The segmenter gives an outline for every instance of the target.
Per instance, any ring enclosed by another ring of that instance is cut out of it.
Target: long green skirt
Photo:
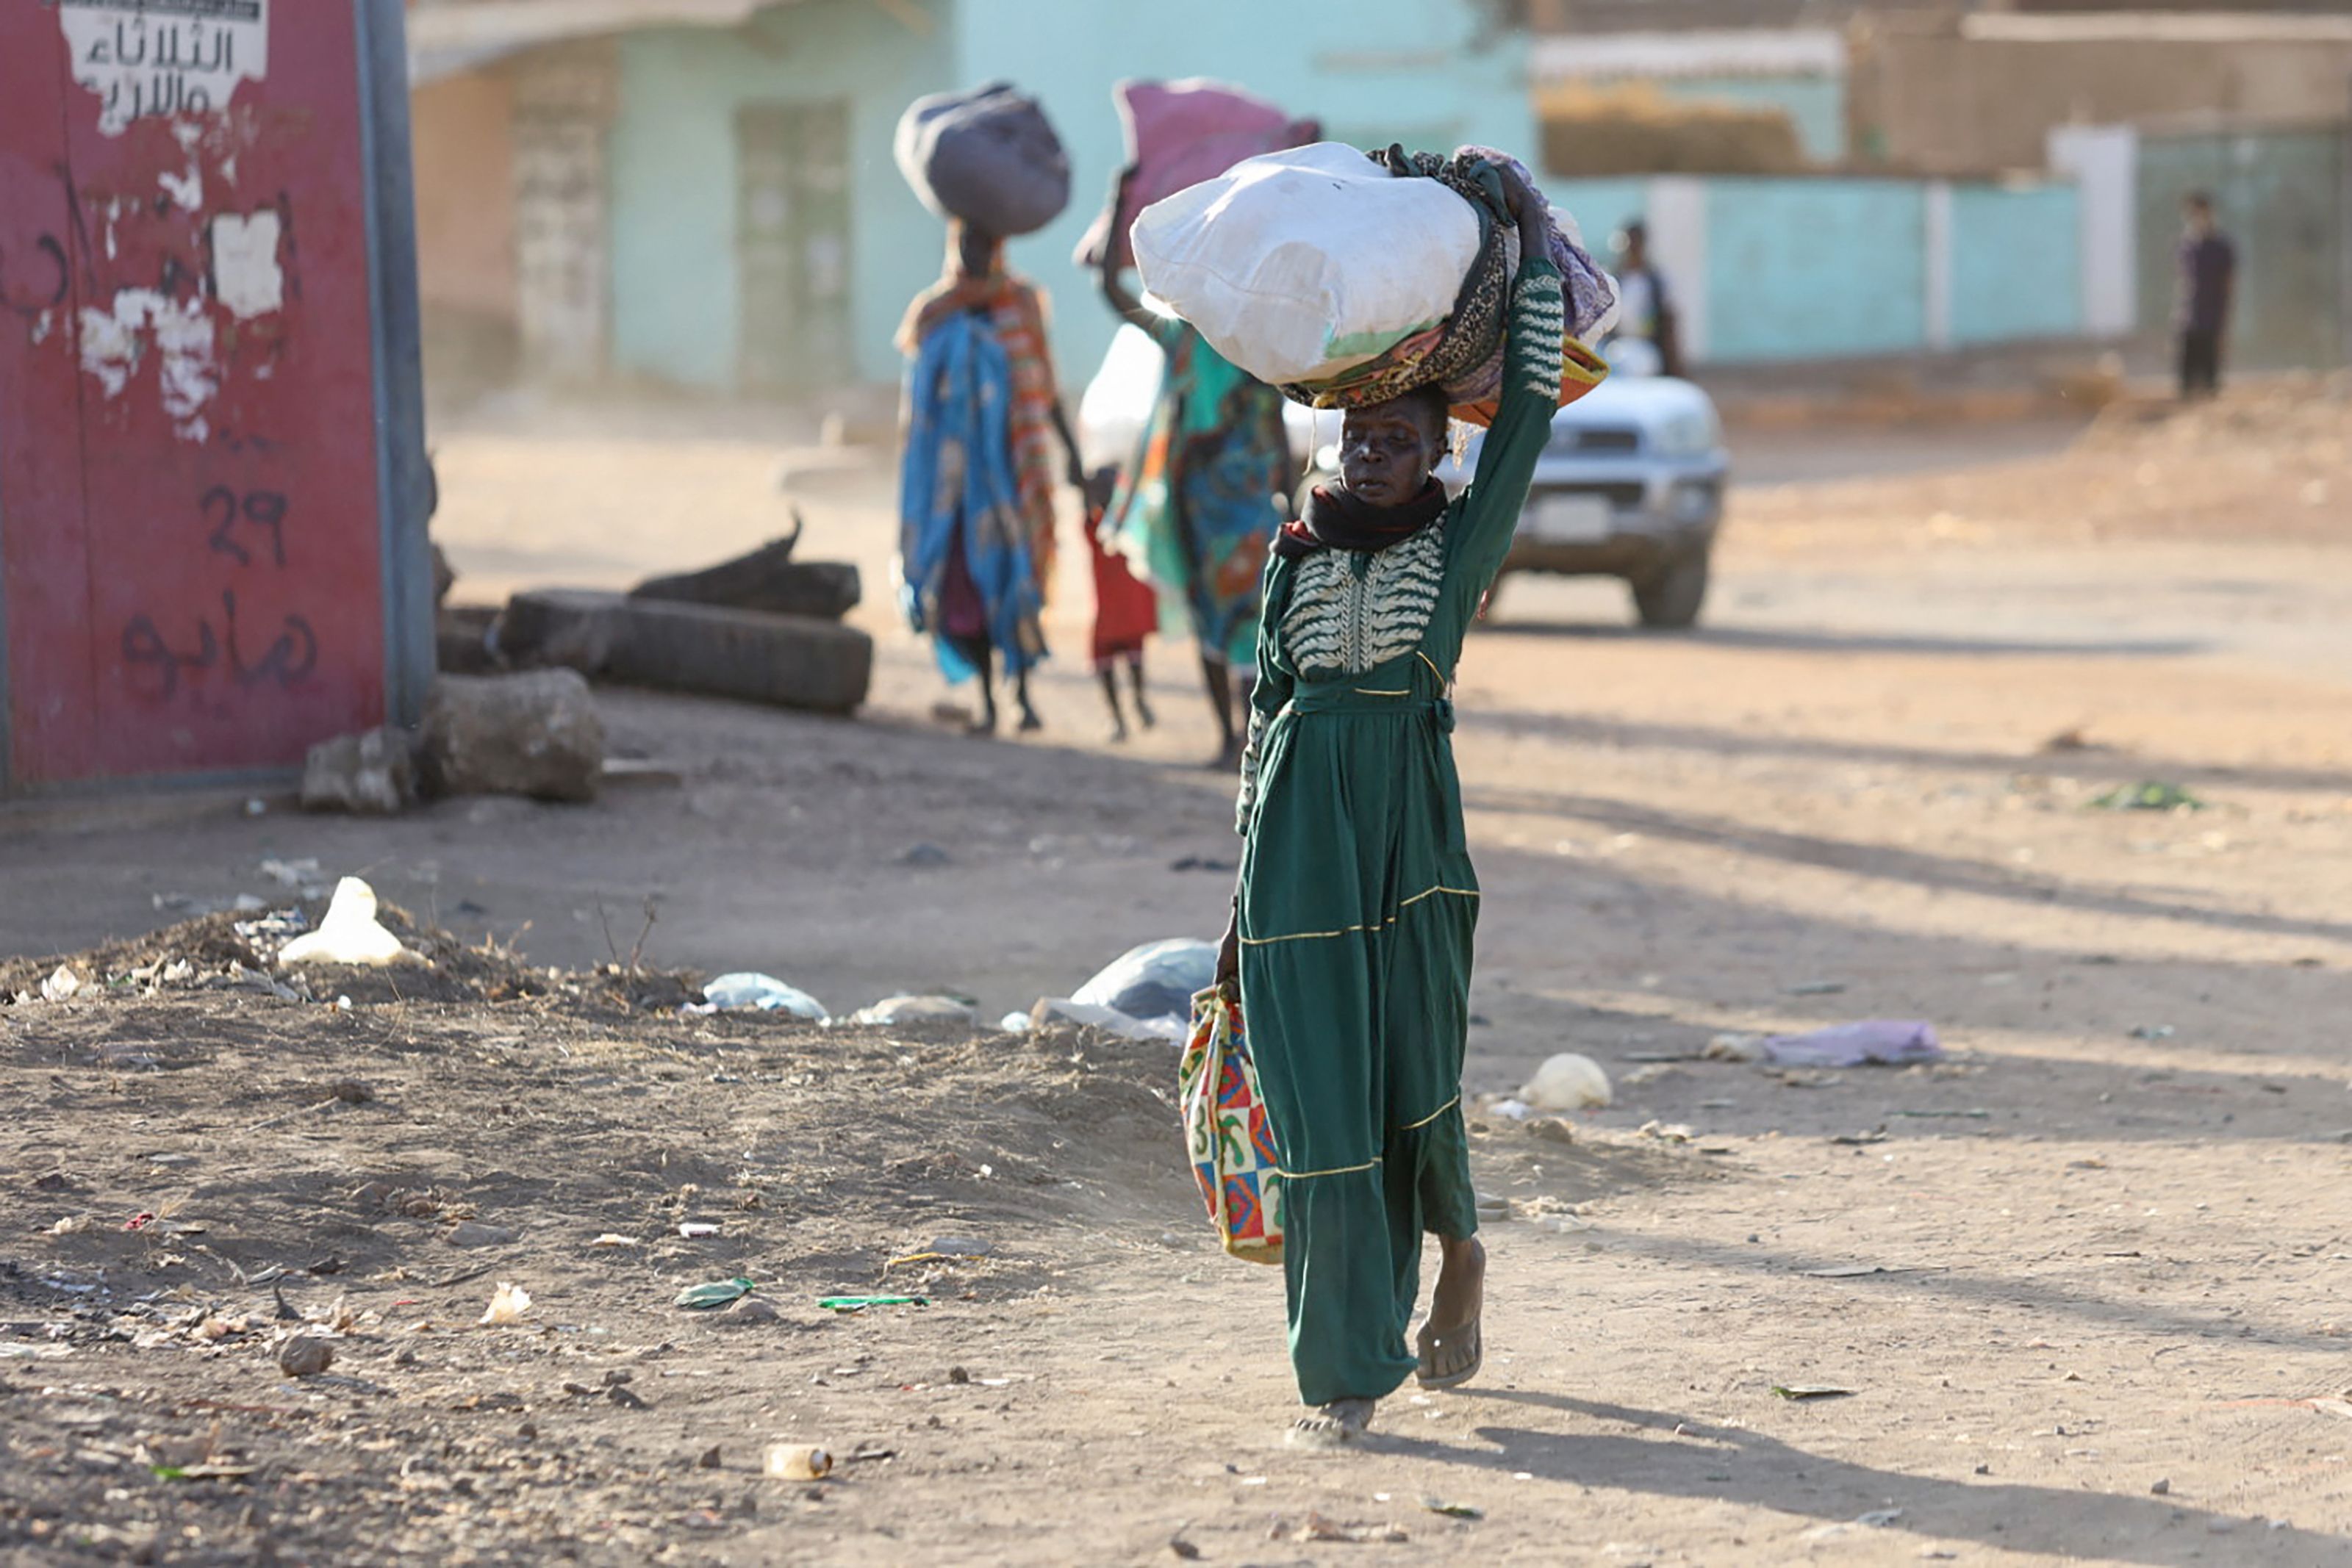
[[[1251,1043],[1282,1165],[1289,1343],[1300,1396],[1309,1405],[1389,1395],[1415,1369],[1406,1336],[1418,1291],[1423,1232],[1467,1239],[1477,1228],[1460,1100],[1478,890],[1463,839],[1459,789],[1451,752],[1452,711],[1433,664],[1418,651],[1357,676],[1297,684],[1266,731],[1241,878],[1242,987]]]

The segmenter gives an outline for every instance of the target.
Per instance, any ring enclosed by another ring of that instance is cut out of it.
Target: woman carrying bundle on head
[[[1255,689],[1238,812],[1245,846],[1219,982],[1238,989],[1278,1157],[1290,1346],[1299,1393],[1312,1411],[1291,1428],[1294,1441],[1348,1443],[1366,1429],[1377,1401],[1415,1375],[1423,1387],[1454,1387],[1481,1369],[1484,1268],[1460,1099],[1478,887],[1466,850],[1451,740],[1453,676],[1467,629],[1504,560],[1559,396],[1566,316],[1547,205],[1515,168],[1495,170],[1521,257],[1507,297],[1502,383],[1473,483],[1452,501],[1433,473],[1446,449],[1449,397],[1433,384],[1344,413],[1339,473],[1278,536],[1265,580]],[[1427,1316],[1409,1346],[1423,1231],[1438,1237],[1443,1264]]]
[[[978,676],[983,706],[974,731],[992,734],[998,724],[994,678],[998,658],[1013,686],[1023,731],[1042,727],[1029,695],[1028,672],[1046,653],[1040,620],[1053,561],[1057,479],[1083,489],[1087,478],[1059,398],[1041,291],[1005,267],[1003,241],[1048,224],[1068,202],[1068,160],[1035,101],[1002,84],[917,100],[901,120],[896,152],[903,172],[925,202],[950,221],[944,276],[911,304],[898,341],[908,360],[901,477],[899,573],[902,606],[914,630],[933,636],[939,663],[951,683]]]
[[[1290,476],[1282,394],[1229,363],[1188,322],[1148,309],[1121,279],[1116,262],[1108,253],[1101,270],[1102,292],[1119,316],[1154,339],[1165,357],[1161,386],[1135,461],[1123,470],[1104,523],[1152,580],[1182,599],[1220,739],[1212,767],[1231,768],[1239,761],[1242,737],[1235,710],[1255,666],[1260,587],[1269,545],[1285,514],[1277,508]]]

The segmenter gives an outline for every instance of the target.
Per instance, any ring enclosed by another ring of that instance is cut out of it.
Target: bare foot
[[[1291,1424],[1286,1440],[1293,1447],[1328,1449],[1353,1445],[1368,1430],[1377,1402],[1370,1398],[1349,1398],[1331,1402]]]
[[[1484,1349],[1481,1324],[1486,1254],[1475,1238],[1458,1239],[1442,1239],[1443,1262],[1428,1315],[1417,1336],[1420,1365],[1416,1380],[1424,1387],[1453,1387],[1468,1381],[1482,1368]]]

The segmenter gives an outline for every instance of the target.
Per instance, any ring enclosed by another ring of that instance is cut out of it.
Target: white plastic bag
[[[1325,142],[1252,159],[1144,210],[1131,234],[1144,287],[1197,329],[1226,359],[1263,381],[1275,383],[1322,381],[1372,360],[1408,336],[1447,319],[1483,239],[1480,219],[1470,204],[1435,180],[1398,178],[1352,146]]]
[[[376,967],[425,962],[422,956],[406,948],[397,937],[377,921],[378,900],[372,887],[359,877],[344,876],[338,883],[319,929],[287,943],[278,954],[279,964],[324,963]]]
[[[813,1021],[828,1021],[828,1013],[820,1002],[797,988],[766,974],[754,972],[732,972],[707,981],[702,988],[705,1002],[719,1010],[749,1009],[782,1010]]]
[[[1112,962],[1076,991],[1069,999],[1076,1003],[1113,1009],[1134,1020],[1170,1019],[1190,1020],[1192,998],[1213,984],[1217,950],[1213,944],[1192,939],[1168,939],[1138,946]]]

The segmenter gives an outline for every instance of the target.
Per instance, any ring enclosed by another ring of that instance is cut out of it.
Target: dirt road
[[[955,1040],[621,1011],[580,998],[326,1007],[207,992],[3,1008],[0,1242],[0,1552],[47,1563],[80,1532],[97,1556],[298,1561],[1097,1562],[1213,1561],[2341,1563],[2350,1558],[2352,1062],[2352,559],[2346,404],[2307,396],[2146,427],[2117,422],[2055,457],[1742,494],[1706,634],[1640,638],[1603,585],[1511,582],[1463,666],[1459,757],[1486,897],[1468,1088],[1493,1095],[1563,1048],[1601,1060],[1619,1093],[1564,1146],[1482,1113],[1478,1176],[1514,1213],[1494,1226],[1489,1375],[1467,1392],[1391,1400],[1366,1453],[1287,1453],[1278,1281],[1211,1252],[1161,1111],[1165,1053],[1076,1039]],[[1209,741],[1173,648],[1155,653],[1160,731],[1110,748],[1081,671],[1046,681],[1047,741],[965,743],[927,723],[937,683],[887,617],[883,476],[808,449],[793,455],[812,549],[860,559],[885,653],[871,720],[849,725],[617,692],[600,695],[617,742],[681,773],[583,810],[457,801],[387,826],[207,808],[47,811],[0,826],[0,953],[59,952],[165,922],[154,902],[278,895],[259,862],[310,855],[467,936],[515,935],[535,962],[582,969],[628,947],[655,894],[654,962],[775,971],[842,1009],[908,988],[961,990],[992,1016],[1075,983],[1130,941],[1213,928],[1229,891],[1228,783],[1193,766]],[[484,432],[444,442],[445,532],[471,592],[552,575],[611,582],[782,531],[772,444],[568,441]],[[1714,1036],[1871,1018],[1932,1019],[1954,1055],[1932,1069],[1784,1072],[1701,1057]],[[268,1264],[298,1270],[298,1311],[345,1297],[347,1385],[293,1382],[271,1362]],[[759,1478],[759,1446],[787,1436],[877,1452],[816,1489]],[[782,1321],[728,1328],[668,1305],[680,1285],[744,1272]],[[2141,778],[2186,785],[2204,810],[2105,812],[2091,798]],[[910,1280],[933,1303],[831,1318],[815,1295]],[[498,1278],[539,1299],[525,1328],[470,1328]],[[246,1478],[158,1481],[148,1465],[195,1444]],[[987,1258],[884,1267],[946,1233],[978,1233]],[[459,1214],[517,1233],[478,1258],[441,1239]],[[214,1342],[165,1320],[209,1306],[253,1324]],[[164,1206],[203,1245],[120,1227]],[[386,1211],[368,1185],[431,1196],[425,1212]],[[1059,632],[1081,640],[1085,590],[1073,581]]]

